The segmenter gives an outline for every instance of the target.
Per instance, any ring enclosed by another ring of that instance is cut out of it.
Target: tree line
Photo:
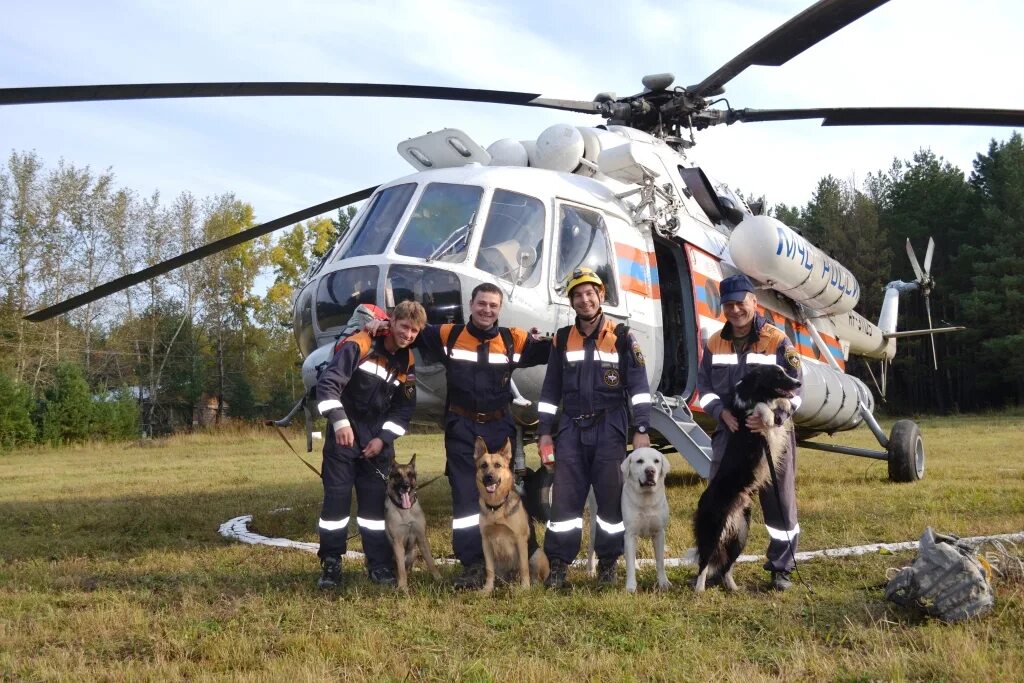
[[[134,428],[151,435],[231,417],[246,419],[284,414],[301,395],[302,386],[291,328],[291,295],[307,270],[347,227],[354,209],[293,226],[272,240],[268,236],[236,247],[44,323],[26,323],[24,314],[256,224],[253,207],[230,193],[201,199],[185,192],[167,202],[158,192],[147,196],[117,186],[112,170],[99,173],[61,161],[49,170],[34,152],[12,152],[0,173],[0,403],[0,434],[32,434],[29,440],[68,441],[109,436],[115,431],[97,418],[83,418],[86,427],[62,436],[45,427],[46,406],[69,381],[87,393],[98,414],[129,395],[142,406]],[[896,411],[942,412],[979,410],[1020,403],[1024,397],[1024,357],[1014,352],[1024,341],[1024,143],[1017,133],[978,154],[969,175],[927,149],[871,175],[860,185],[830,176],[821,179],[805,206],[776,205],[772,213],[841,261],[860,280],[862,295],[859,311],[876,319],[886,282],[914,279],[903,248],[908,237],[922,259],[928,238],[935,238],[933,324],[964,324],[968,331],[936,337],[941,368],[933,371],[927,338],[901,340],[890,372],[888,404]],[[927,324],[920,296],[901,300],[900,329],[923,329]],[[270,270],[274,281],[264,295],[254,295],[257,276]],[[853,360],[850,368],[870,383],[866,365]]]
[[[1016,131],[1006,141],[992,141],[986,151],[977,155],[970,176],[929,150],[921,150],[909,160],[894,160],[889,168],[869,175],[860,188],[831,176],[822,177],[805,207],[776,206],[773,213],[841,261],[860,280],[862,296],[858,310],[876,320],[886,282],[915,279],[904,245],[908,237],[922,263],[929,236],[936,241],[931,271],[937,283],[931,297],[933,326],[964,325],[967,331],[935,336],[940,369],[934,371],[928,337],[899,340],[889,377],[888,404],[897,412],[941,412],[974,411],[1021,404],[1024,399],[1024,360],[1018,352],[1024,342],[1024,142]],[[927,329],[928,325],[923,297],[913,294],[900,300],[899,330]],[[864,361],[852,363],[853,371],[872,385]]]
[[[231,194],[200,199],[186,192],[166,202],[157,192],[147,197],[117,186],[112,170],[99,173],[61,161],[49,170],[34,152],[12,152],[0,173],[0,364],[0,395],[18,396],[9,405],[25,406],[34,426],[33,440],[55,441],[44,428],[45,401],[73,365],[96,405],[103,405],[112,396],[133,396],[141,407],[138,426],[144,434],[158,434],[230,417],[248,419],[285,413],[302,394],[298,355],[291,333],[291,294],[311,261],[324,253],[340,229],[345,229],[353,211],[340,212],[335,220],[320,218],[293,226],[273,241],[266,237],[233,248],[43,323],[26,323],[25,314],[256,224],[253,207]],[[62,442],[105,437],[110,431],[94,424],[55,439]],[[254,295],[255,279],[269,268],[275,279],[266,294]],[[14,423],[0,416],[0,432],[14,430],[3,425]]]

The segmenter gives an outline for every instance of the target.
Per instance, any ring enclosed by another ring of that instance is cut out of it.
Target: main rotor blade
[[[935,243],[933,238],[930,235],[923,264],[923,271],[925,275],[930,277],[930,270],[935,248]]]
[[[465,88],[392,84],[309,82],[219,82],[215,83],[173,83],[127,84],[0,88],[0,105],[123,100],[192,98],[299,96],[350,97],[382,97],[465,101],[539,107],[587,113],[599,113],[599,106],[592,102],[543,98],[533,93]]]
[[[718,94],[726,83],[751,65],[779,66],[883,4],[889,0],[821,0],[783,24],[725,64],[697,85],[691,86],[686,89],[697,96],[708,96]]]
[[[301,210],[209,243],[190,251],[131,274],[123,276],[49,307],[34,312],[24,317],[34,323],[44,321],[183,266],[208,256],[257,238],[276,230],[368,198],[376,190],[374,186]]]
[[[911,264],[917,279],[918,284],[924,286],[924,276],[909,238],[906,239],[906,250]]]
[[[1024,126],[1024,110],[955,108],[894,107],[873,108],[833,108],[760,110],[756,109],[731,110],[728,115],[728,121],[759,122],[796,120],[822,118],[822,126],[887,125],[967,125],[990,126]]]

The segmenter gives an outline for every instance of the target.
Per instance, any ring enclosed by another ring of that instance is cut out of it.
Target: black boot
[[[397,586],[397,581],[394,570],[390,567],[386,566],[379,566],[368,570],[369,580],[375,584],[388,587],[392,587]]]
[[[773,590],[778,591],[785,591],[792,587],[791,573],[787,571],[772,571],[769,587]]]
[[[329,557],[321,559],[321,565],[322,571],[317,583],[317,588],[321,590],[328,590],[340,587],[342,582],[341,565],[341,559],[337,557]]]
[[[557,559],[550,559],[550,571],[548,576],[544,583],[545,587],[551,589],[561,589],[568,588],[569,584],[567,580],[567,565],[564,561]]]
[[[483,587],[485,579],[485,565],[481,562],[477,562],[469,565],[463,566],[461,573],[453,580],[453,585],[456,589],[463,590],[475,590]]]
[[[602,587],[613,587],[617,585],[618,578],[617,575],[617,558],[612,558],[608,559],[598,559],[597,576],[598,584]]]

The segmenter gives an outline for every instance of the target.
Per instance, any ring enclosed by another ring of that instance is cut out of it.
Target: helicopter
[[[232,246],[317,215],[365,200],[349,231],[308,273],[294,300],[294,327],[307,387],[330,354],[338,333],[360,302],[388,307],[408,297],[422,302],[432,323],[461,322],[473,286],[492,281],[506,293],[501,323],[550,332],[574,320],[562,283],[575,267],[593,267],[607,284],[606,315],[628,324],[642,346],[654,398],[651,427],[703,477],[710,471],[710,443],[694,383],[701,345],[723,322],[717,284],[726,276],[742,271],[764,287],[759,294],[762,312],[784,329],[805,361],[805,398],[794,419],[804,446],[888,461],[890,479],[910,482],[924,475],[924,440],[913,421],[899,420],[887,436],[873,418],[874,396],[861,381],[843,371],[850,354],[885,362],[893,357],[898,337],[945,332],[954,328],[896,331],[899,292],[917,288],[927,295],[935,284],[930,268],[933,248],[927,248],[923,266],[912,256],[917,280],[889,287],[877,325],[855,311],[860,286],[844,266],[718,180],[691,158],[700,131],[740,123],[822,119],[824,125],[1024,125],[1024,110],[900,107],[756,110],[718,106],[726,84],[751,65],[779,66],[881,5],[886,0],[819,0],[694,85],[678,86],[670,73],[644,77],[642,92],[622,98],[606,92],[589,101],[546,98],[533,93],[390,84],[316,83],[173,83],[0,89],[0,105],[127,99],[257,96],[317,96],[427,98],[533,107],[593,115],[605,121],[593,127],[555,124],[531,140],[502,139],[485,147],[457,128],[437,131],[400,143],[399,152],[414,168],[410,175],[298,211],[196,249],[27,316],[29,320],[44,320]],[[418,420],[432,421],[444,407],[444,377],[440,366],[420,365]],[[534,424],[543,368],[516,370],[515,418],[525,427]],[[807,441],[812,435],[852,430],[865,422],[883,450],[869,450]]]

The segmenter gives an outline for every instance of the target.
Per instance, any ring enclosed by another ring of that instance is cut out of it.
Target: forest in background
[[[44,323],[27,323],[25,314],[258,223],[251,205],[231,194],[201,199],[185,193],[168,201],[157,193],[147,196],[117,186],[112,169],[99,173],[61,161],[49,169],[35,153],[12,151],[0,177],[0,448],[40,441],[54,443],[167,432],[196,423],[219,423],[225,415],[246,420],[282,416],[303,393],[291,327],[291,296],[307,269],[348,226],[353,207],[332,218],[314,219],[223,252]],[[968,331],[936,337],[940,370],[933,371],[927,337],[901,341],[890,372],[887,409],[896,412],[960,412],[1019,405],[1024,399],[1024,359],[1017,351],[1024,343],[1024,140],[1016,133],[978,153],[969,175],[927,149],[871,175],[860,185],[830,176],[822,177],[805,206],[776,205],[770,212],[842,262],[861,282],[860,313],[876,321],[886,282],[914,279],[903,245],[909,237],[921,259],[929,236],[935,239],[933,325],[964,324]],[[927,328],[923,299],[913,294],[901,300],[900,329]],[[270,271],[274,281],[265,294],[255,294],[256,277]],[[863,363],[852,359],[849,368],[873,386]]]

